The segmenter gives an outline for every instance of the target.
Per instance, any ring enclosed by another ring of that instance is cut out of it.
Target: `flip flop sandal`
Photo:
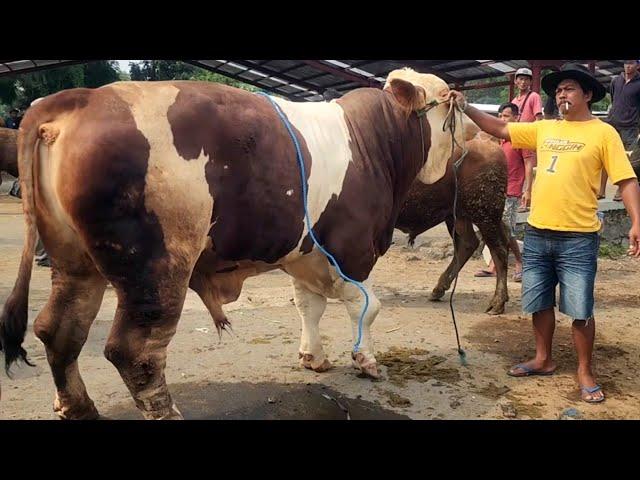
[[[550,371],[543,371],[535,370],[531,368],[527,367],[523,364],[518,364],[510,369],[507,373],[509,376],[516,377],[539,376],[548,376],[552,375],[555,371],[555,369]],[[517,369],[522,370],[522,373],[516,373],[513,371]]]
[[[491,271],[485,270],[484,269],[479,271],[473,276],[476,277],[482,278],[487,277],[494,277],[497,275]]]
[[[581,396],[582,400],[588,403],[600,403],[605,400],[604,392],[602,397],[598,398],[593,398],[592,393],[593,394],[597,392],[602,391],[601,385],[596,385],[593,387],[580,386],[581,392]],[[589,395],[592,395],[591,399],[585,398]]]

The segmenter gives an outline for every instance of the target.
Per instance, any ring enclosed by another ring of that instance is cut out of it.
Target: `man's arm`
[[[481,111],[469,105],[468,104],[463,94],[457,91],[453,90],[450,93],[450,97],[454,98],[459,107],[481,130],[495,137],[510,141],[511,140],[507,126],[507,124],[501,120],[491,115]]]
[[[628,254],[636,257],[640,257],[640,189],[637,178],[629,178],[616,183],[619,187],[621,196],[632,223],[629,233],[629,247]]]

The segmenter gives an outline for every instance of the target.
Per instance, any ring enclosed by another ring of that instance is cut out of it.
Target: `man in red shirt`
[[[509,232],[509,249],[515,254],[515,272],[513,278],[514,281],[521,282],[522,278],[522,259],[520,249],[515,237],[515,231],[517,210],[523,196],[523,186],[525,182],[525,163],[522,150],[517,149],[513,149],[510,141],[502,140],[500,142],[507,159],[508,174],[507,195],[503,216],[503,221]],[[510,122],[518,121],[519,111],[518,107],[512,103],[505,103],[500,106],[498,111],[500,119],[507,123]],[[487,270],[481,270],[474,275],[477,277],[495,277],[496,273],[494,262],[492,260]],[[530,198],[531,187],[531,183],[528,183],[528,188],[527,197]],[[532,165],[528,163],[527,168],[532,169]]]
[[[543,118],[541,97],[538,93],[531,90],[533,72],[528,68],[521,68],[516,71],[515,78],[515,84],[518,89],[519,94],[510,101],[517,106],[520,113],[517,121],[522,122],[532,122],[544,119]],[[532,169],[537,165],[536,152],[532,150],[522,150],[523,156],[526,164],[530,164],[529,168]],[[522,200],[522,207],[519,211],[526,211],[530,204],[531,198],[525,194]],[[525,179],[525,192],[530,192],[533,180],[532,176]]]

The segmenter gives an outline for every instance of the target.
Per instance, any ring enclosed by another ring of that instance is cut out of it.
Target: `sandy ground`
[[[331,300],[321,323],[323,343],[334,368],[322,375],[298,367],[297,356],[300,328],[289,279],[284,273],[276,272],[247,280],[240,300],[226,307],[236,335],[219,338],[212,321],[197,295],[189,291],[178,330],[170,346],[166,375],[171,391],[186,418],[270,419],[275,418],[326,419],[435,419],[557,418],[567,407],[578,410],[573,414],[586,419],[640,419],[640,382],[636,376],[640,360],[640,296],[636,285],[640,272],[640,262],[627,259],[600,261],[596,288],[597,322],[595,369],[607,395],[606,403],[592,406],[580,401],[574,374],[576,363],[568,318],[559,314],[554,349],[559,368],[554,376],[517,379],[506,376],[507,368],[534,353],[530,320],[520,314],[520,284],[509,281],[509,298],[505,315],[490,317],[483,313],[494,289],[494,279],[473,278],[473,273],[485,263],[473,258],[461,273],[453,303],[468,364],[462,367],[458,357],[448,302],[429,302],[427,297],[450,258],[433,259],[433,250],[446,250],[448,238],[442,224],[419,238],[414,250],[397,231],[396,243],[378,263],[371,277],[383,307],[372,329],[376,353],[384,377],[379,382],[358,377],[350,362],[351,337],[348,317],[342,303]],[[50,289],[50,269],[34,267],[30,296],[30,326],[24,345],[36,367],[13,366],[13,380],[1,373],[0,419],[52,419],[54,388],[43,346],[30,328],[35,317],[45,303]],[[141,419],[115,368],[102,355],[117,301],[113,290],[109,288],[79,361],[86,387],[102,415],[112,419]],[[17,272],[23,236],[21,206],[15,199],[2,195],[0,199],[0,303],[10,294]]]

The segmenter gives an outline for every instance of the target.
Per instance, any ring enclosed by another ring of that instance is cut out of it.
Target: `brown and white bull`
[[[37,227],[52,262],[52,293],[33,325],[36,336],[44,343],[57,391],[53,409],[63,418],[94,418],[99,415],[80,377],[77,359],[101,303],[107,282],[113,284],[119,299],[114,321],[104,354],[115,365],[145,418],[182,418],[171,398],[164,377],[167,347],[176,330],[188,287],[198,293],[220,329],[228,323],[221,306],[238,298],[244,279],[278,267],[291,275],[303,328],[299,357],[303,366],[320,371],[330,366],[321,346],[318,325],[328,298],[342,298],[350,315],[355,335],[364,298],[356,287],[341,280],[322,253],[312,245],[304,221],[299,170],[293,143],[270,101],[260,96],[216,83],[179,82],[117,83],[95,89],[72,89],[48,97],[29,109],[20,127],[19,163],[26,227],[25,245],[16,284],[0,316],[0,337],[7,367],[18,358],[27,359],[22,344],[27,324],[27,301]],[[434,104],[425,116],[418,116],[432,100],[445,101],[449,90],[444,82],[426,77],[419,81],[392,80],[388,90],[358,89],[331,103],[294,103],[276,98],[299,140],[307,172],[308,206],[315,234],[349,276],[365,284],[371,303],[364,319],[361,348],[353,360],[367,375],[378,375],[369,328],[381,307],[366,280],[377,260],[390,246],[393,229],[411,183],[419,173],[427,181],[436,181],[447,165],[451,135],[441,129],[449,104]]]

